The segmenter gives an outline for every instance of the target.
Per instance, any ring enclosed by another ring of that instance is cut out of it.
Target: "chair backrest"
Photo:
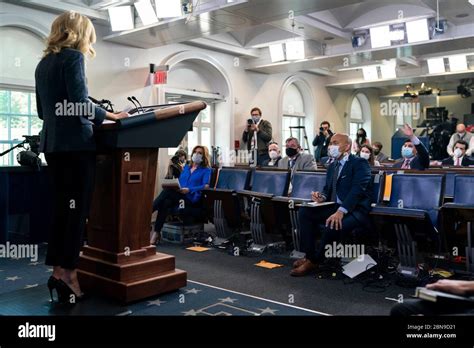
[[[441,174],[394,174],[392,180],[392,186],[389,204],[392,207],[402,207],[408,209],[418,209],[427,211],[434,226],[437,226],[438,214],[438,210],[442,203],[444,192],[444,184],[445,176]]]
[[[474,206],[474,175],[456,175],[454,183],[454,197],[453,202],[459,204],[466,204]]]
[[[310,199],[311,197],[311,191],[322,191],[324,187],[326,180],[326,172],[294,172],[291,182],[292,186],[291,197],[295,198]]]
[[[446,175],[445,186],[445,190],[444,195],[447,197],[453,197],[454,195],[454,189],[456,173],[454,172],[448,172],[444,175]]]
[[[251,190],[255,192],[265,193],[272,194],[278,196],[286,196],[288,191],[290,173],[286,171],[280,171],[256,170],[253,174]]]
[[[378,203],[382,202],[385,188],[385,178],[386,176],[384,172],[380,171],[379,173],[372,173],[372,195],[373,193],[372,199],[372,203],[378,204]]]
[[[220,168],[217,179],[216,188],[221,189],[239,190],[243,190],[248,189],[249,185],[251,169],[222,168]]]

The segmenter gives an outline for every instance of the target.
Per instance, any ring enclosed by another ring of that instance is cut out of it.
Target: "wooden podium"
[[[88,221],[87,236],[88,244],[83,247],[78,269],[78,275],[81,286],[85,292],[102,294],[125,303],[131,302],[186,286],[187,272],[175,268],[175,257],[167,254],[157,253],[156,247],[149,244],[152,209],[157,168],[158,148],[176,147],[180,142],[192,125],[199,112],[207,106],[202,101],[184,104],[164,107],[144,114],[123,119],[115,123],[104,124],[95,130],[97,146],[97,163],[95,187]]]

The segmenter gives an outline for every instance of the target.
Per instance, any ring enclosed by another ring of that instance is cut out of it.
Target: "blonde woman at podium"
[[[52,183],[51,195],[53,202],[53,226],[50,234],[45,264],[53,267],[53,273],[47,284],[53,301],[53,290],[56,289],[58,301],[74,304],[83,297],[76,272],[85,224],[90,204],[94,184],[95,168],[95,144],[93,130],[93,125],[99,125],[106,119],[115,120],[127,117],[127,113],[112,114],[95,105],[89,100],[85,74],[85,57],[93,58],[96,54],[92,46],[96,40],[95,30],[89,18],[74,12],[68,12],[57,17],[53,22],[44,55],[35,71],[37,109],[39,118],[43,120],[41,135],[40,150],[45,154]]]
[[[185,165],[179,179],[179,187],[173,188],[165,188],[153,202],[153,211],[158,211],[158,213],[151,236],[150,244],[156,244],[160,241],[161,230],[168,216],[183,203],[185,208],[200,207],[202,190],[209,187],[211,175],[210,160],[209,152],[206,146],[198,145],[193,149],[190,163]]]

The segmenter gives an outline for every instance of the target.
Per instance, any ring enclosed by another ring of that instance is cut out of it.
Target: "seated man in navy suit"
[[[315,270],[320,263],[325,259],[326,246],[338,241],[349,234],[356,228],[363,228],[369,225],[369,214],[371,207],[371,171],[368,161],[351,154],[352,141],[347,134],[335,134],[331,139],[328,154],[333,160],[327,171],[326,182],[322,192],[312,192],[312,200],[319,203],[326,202],[335,202],[331,205],[318,207],[301,207],[298,212],[299,216],[301,235],[301,250],[306,253],[306,257],[296,261],[290,274],[294,276],[303,276]],[[318,248],[315,247],[315,238],[321,232],[321,238]]]
[[[441,164],[443,165],[454,166],[470,166],[474,165],[474,160],[471,160],[466,154],[467,151],[469,146],[467,142],[463,140],[459,140],[455,142],[454,146],[453,157],[449,157],[448,159],[443,160]]]
[[[430,163],[429,154],[427,149],[421,142],[414,134],[413,129],[406,123],[402,129],[401,129],[408,138],[402,147],[401,152],[403,159],[393,165],[393,168],[409,169],[424,170],[429,167]]]

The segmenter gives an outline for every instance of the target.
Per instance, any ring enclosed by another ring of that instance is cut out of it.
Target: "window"
[[[286,88],[283,100],[283,107],[282,130],[282,149],[284,146],[284,141],[291,136],[296,138],[299,140],[301,147],[305,148],[304,137],[305,133],[303,130],[305,126],[305,111],[303,95],[295,84],[291,84]],[[292,128],[294,127],[302,127],[300,128]]]
[[[192,149],[197,145],[205,145],[208,149],[211,156],[212,152],[212,146],[214,143],[214,134],[213,130],[214,120],[214,104],[208,103],[206,108],[199,113],[193,124],[193,130],[188,132],[180,144],[177,148],[168,148],[168,155],[172,156],[179,147],[185,150],[190,157]],[[193,98],[176,98],[172,95],[167,95],[167,103],[191,102]]]
[[[350,131],[349,133],[352,140],[356,139],[358,129],[363,128],[363,113],[361,104],[359,100],[356,95],[356,97],[354,97],[351,105],[350,116],[351,121],[350,124]]]
[[[206,146],[210,152],[212,151],[211,146],[213,145],[212,132],[212,112],[213,108],[211,104],[207,108],[201,111],[196,119],[193,124],[193,131],[187,133],[187,147],[185,149],[189,155],[192,150],[198,144]]]
[[[362,93],[358,93],[352,100],[350,108],[350,113],[349,134],[352,140],[356,139],[358,129],[363,128],[367,131],[369,139],[370,137],[370,107],[369,102],[366,96]]]
[[[5,151],[24,140],[23,135],[38,135],[42,127],[42,121],[37,117],[36,104],[36,95],[32,92],[0,89],[0,152]],[[0,165],[16,165],[16,154],[23,149],[16,149],[11,152],[1,157],[0,158]]]

